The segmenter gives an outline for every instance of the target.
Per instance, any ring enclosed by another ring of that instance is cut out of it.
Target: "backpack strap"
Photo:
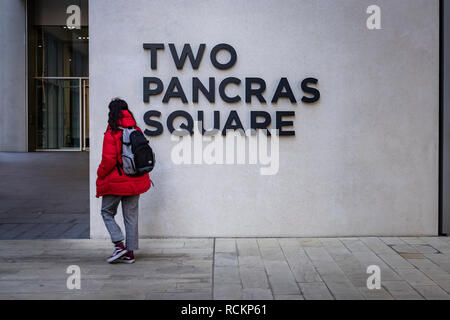
[[[119,129],[123,131],[121,142],[126,145],[128,146],[131,145],[130,135],[130,131],[135,129],[131,127],[126,128],[122,127],[119,127]]]
[[[116,167],[120,176],[122,176],[122,174],[121,169],[120,171],[121,166],[119,162],[117,162]]]
[[[119,159],[121,159],[122,155],[122,146],[121,144],[117,146],[117,141],[121,141],[119,142],[123,143],[122,138],[120,139],[115,139],[118,152],[118,156],[116,164],[116,168],[120,176],[122,175],[122,173],[120,169],[122,165],[121,164]],[[117,128],[122,131],[123,131],[124,128],[120,127]]]

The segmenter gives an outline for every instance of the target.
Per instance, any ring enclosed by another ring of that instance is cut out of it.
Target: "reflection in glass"
[[[36,63],[35,77],[88,77],[88,45],[89,41],[88,32],[88,27],[83,27],[80,29],[69,29],[65,26],[35,26],[34,31],[36,34]]]
[[[84,150],[88,150],[89,148],[89,79],[84,79],[86,80],[82,80],[83,92],[84,101],[83,102],[84,110],[83,114],[84,128],[84,147],[83,145]]]
[[[37,126],[37,149],[80,149],[80,83],[79,79],[73,80],[36,79]]]

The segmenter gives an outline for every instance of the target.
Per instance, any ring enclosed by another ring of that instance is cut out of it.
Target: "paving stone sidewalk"
[[[35,239],[68,239],[89,238],[89,152],[46,152],[12,153],[0,152],[0,240]]]
[[[264,300],[279,299],[309,300],[326,299],[450,299],[450,239],[446,237],[401,238],[397,237],[372,237],[368,238],[307,238],[171,239],[141,239],[141,248],[136,255],[137,261],[134,265],[118,264],[107,264],[104,260],[111,252],[111,244],[105,240],[8,240],[0,241],[0,299],[258,299]],[[369,265],[378,265],[381,271],[381,290],[368,290],[366,283],[368,276],[366,270]],[[81,270],[81,290],[68,290],[66,268],[71,265],[78,265]]]

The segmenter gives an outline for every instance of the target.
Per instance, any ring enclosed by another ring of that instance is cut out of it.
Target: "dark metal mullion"
[[[438,211],[438,235],[446,235],[443,229],[444,209],[444,137],[445,139],[444,128],[445,123],[444,120],[444,115],[445,111],[444,104],[444,69],[445,65],[444,34],[444,0],[440,0],[439,7],[439,174]]]

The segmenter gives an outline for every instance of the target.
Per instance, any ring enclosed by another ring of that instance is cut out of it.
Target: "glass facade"
[[[37,116],[37,149],[80,149],[80,109],[80,81],[71,79],[70,80],[52,79],[43,79],[36,79],[37,105],[38,109]]]
[[[89,77],[88,66],[88,58],[89,54],[88,50],[88,27],[83,27],[80,29],[69,29],[65,26],[36,26],[36,62],[35,77]]]
[[[52,0],[39,0],[30,3],[28,15],[28,26],[29,98],[29,132],[30,150],[70,150],[79,151],[89,149],[89,113],[88,109],[89,93],[89,34],[87,25],[82,25],[79,29],[66,26],[67,15],[66,10],[68,3]],[[82,13],[87,14],[87,1],[78,1]]]

